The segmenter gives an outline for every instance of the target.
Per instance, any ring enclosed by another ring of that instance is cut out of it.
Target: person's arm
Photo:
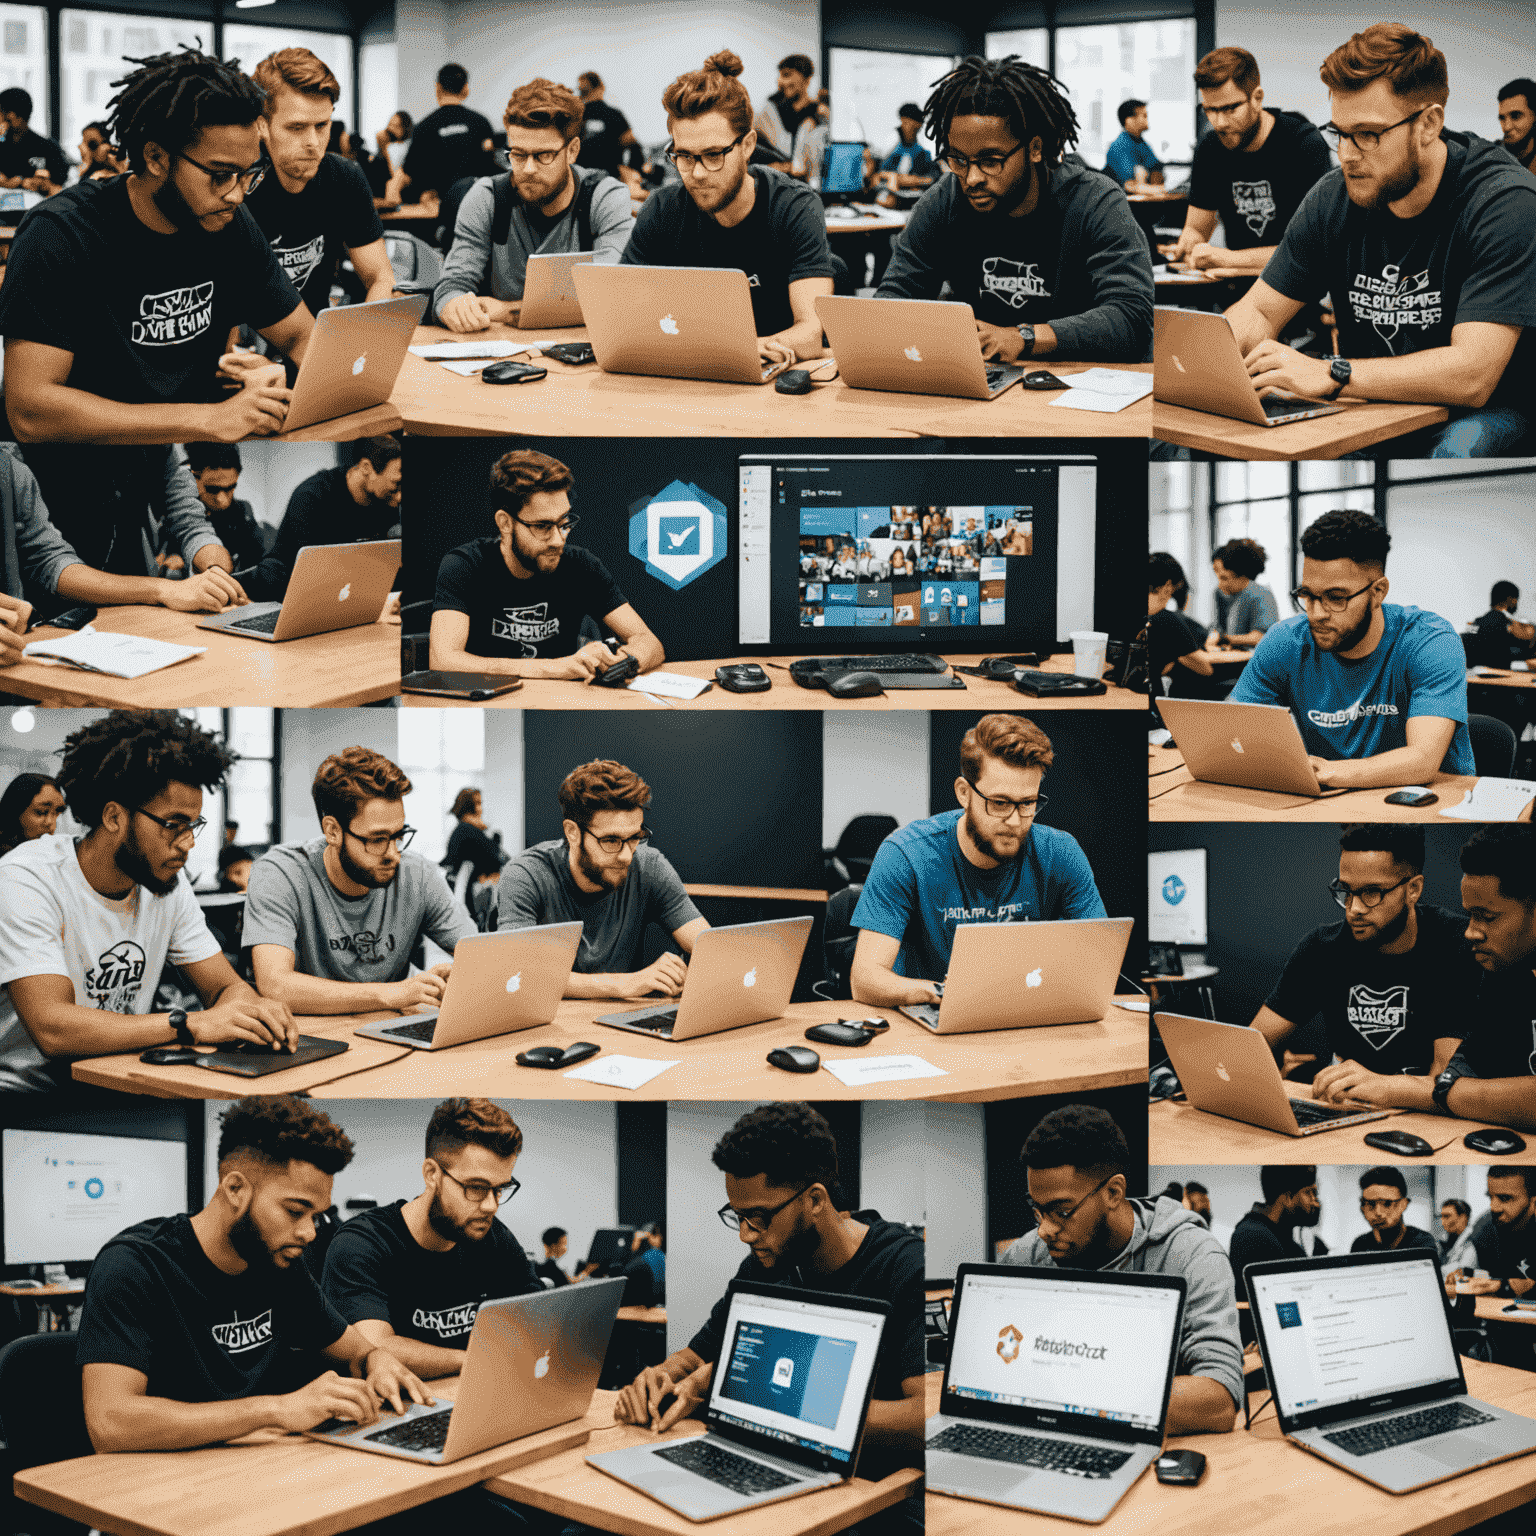
[[[388,300],[393,295],[395,279],[393,268],[388,257],[384,240],[382,236],[368,244],[348,248],[354,271],[366,287],[365,302]]]
[[[876,293],[877,298],[935,299],[946,280],[946,236],[948,223],[955,216],[954,203],[959,199],[941,182],[921,197],[909,213],[906,224],[892,239],[890,259]]]
[[[1197,675],[1208,677],[1215,675],[1215,667],[1202,649],[1197,648],[1186,653],[1177,658],[1178,663]]]
[[[285,318],[269,326],[256,328],[274,350],[297,364],[301,364],[314,326],[314,318],[305,304],[301,300]]]
[[[1266,1003],[1253,1018],[1250,1027],[1259,1031],[1274,1054],[1278,1057],[1282,1051],[1285,1043],[1294,1033],[1298,1026]]]
[[[1438,772],[1454,737],[1458,721],[1425,715],[1410,718],[1406,723],[1407,744],[1367,758],[1332,760],[1309,756],[1320,784],[1330,788],[1365,788],[1426,783]]]
[[[187,566],[197,572],[212,570],[233,572],[233,560],[219,539],[196,492],[196,484],[190,471],[171,449],[166,449],[161,467],[161,478],[154,495],[151,508],[160,526],[166,544],[180,553]],[[245,601],[243,591],[238,601]]]
[[[1229,1433],[1243,1397],[1242,1349],[1231,1260],[1215,1237],[1203,1227],[1190,1227],[1178,1230],[1171,1241],[1171,1256],[1185,1280],[1185,1300],[1178,1351],[1178,1363],[1168,1408],[1167,1433],[1173,1435],[1199,1432]]]
[[[901,939],[868,928],[860,929],[850,973],[852,1001],[874,1006],[895,1007],[907,1004],[939,1002],[939,995],[932,982],[900,975],[893,969],[901,947]]]
[[[1348,1060],[1322,1068],[1314,1079],[1313,1097],[1337,1104],[1353,1102],[1380,1108],[1396,1108],[1434,1113],[1433,1092],[1435,1080],[1462,1044],[1460,1036],[1435,1039],[1432,1065],[1427,1075],[1374,1073],[1359,1062]]]
[[[788,286],[788,296],[794,320],[790,327],[766,337],[759,338],[760,349],[767,360],[782,360],[782,354],[771,350],[771,343],[778,343],[793,353],[792,362],[818,358],[824,354],[822,325],[815,311],[814,302],[817,297],[833,295],[834,283],[832,277],[809,277],[790,282]]]
[[[1258,272],[1262,271],[1279,246],[1259,246],[1237,249],[1230,249],[1202,243],[1196,245],[1189,253],[1188,259],[1193,267],[1200,270],[1219,268]]]
[[[530,679],[568,679],[585,681],[612,663],[612,654],[601,642],[590,642],[569,656],[544,658],[512,658],[481,656],[466,650],[470,629],[469,615],[461,610],[438,607],[432,615],[429,644],[429,665],[433,670],[473,672]]]
[[[310,976],[297,970],[294,951],[278,943],[256,943],[251,948],[252,968],[261,995],[283,1003],[295,1013],[312,1016],[350,1014],[387,1010],[405,1013],[438,1006],[444,989],[443,979],[430,969],[395,982],[355,983]]]
[[[621,651],[635,658],[642,674],[653,670],[665,660],[664,648],[658,638],[649,630],[632,605],[626,603],[603,616],[602,622],[621,642]]]
[[[1194,248],[1209,241],[1215,231],[1218,220],[1217,210],[1198,207],[1192,202],[1187,206],[1185,223],[1175,243],[1164,252],[1168,261],[1180,261],[1186,259]]]
[[[902,1379],[902,1397],[898,1399],[871,1399],[866,1420],[866,1447],[884,1447],[893,1451],[914,1450],[921,1446],[925,1419],[925,1378],[920,1375]]]
[[[711,926],[706,919],[700,916],[678,927],[673,933],[673,938],[685,954],[692,955],[697,937]]]
[[[491,236],[494,213],[494,195],[490,181],[478,181],[464,195],[454,227],[454,237],[443,263],[442,275],[433,295],[433,313],[441,324],[458,333],[471,333],[508,318],[514,308],[513,303],[491,297],[493,249]]]
[[[1169,1436],[1202,1432],[1227,1433],[1234,1428],[1237,1409],[1228,1387],[1218,1380],[1201,1375],[1182,1375],[1174,1377],[1167,1411],[1166,1432]]]
[[[600,264],[620,262],[637,221],[631,210],[632,199],[630,189],[621,181],[608,179],[605,184],[600,184],[594,193],[590,213],[593,244],[593,261]],[[633,141],[633,133],[626,130],[625,141]]]
[[[1502,1125],[1527,1131],[1536,1130],[1536,1076],[1501,1078],[1485,1078],[1466,1076],[1457,1079],[1445,1099],[1452,1115],[1460,1119]]]
[[[1248,358],[1264,343],[1279,345],[1273,341],[1285,326],[1303,308],[1303,301],[1292,299],[1272,288],[1260,277],[1254,281],[1248,292],[1225,312],[1239,349]]]
[[[773,335],[758,338],[761,355],[768,361],[781,360],[787,347],[792,354],[791,361],[819,358],[824,354],[823,329],[814,307],[816,298],[833,294],[833,267],[824,214],[819,197],[803,186],[786,199],[775,204],[774,240],[788,251],[788,297],[793,318],[791,326]]]
[[[705,1361],[689,1346],[668,1356],[660,1365],[644,1367],[634,1381],[620,1391],[613,1410],[616,1422],[664,1430],[687,1417],[705,1402],[714,1364]]]
[[[434,1345],[396,1334],[387,1321],[369,1318],[357,1321],[351,1327],[365,1339],[370,1349],[382,1349],[420,1378],[431,1379],[459,1375],[468,1351]]]

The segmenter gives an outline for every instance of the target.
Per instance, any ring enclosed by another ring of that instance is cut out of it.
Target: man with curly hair
[[[239,1101],[221,1116],[217,1187],[202,1211],[145,1220],[111,1238],[93,1263],[77,1344],[87,1429],[97,1452],[174,1450],[225,1442],[268,1427],[301,1433],[332,1417],[373,1424],[385,1402],[396,1413],[431,1398],[413,1373],[345,1320],[323,1297],[304,1263],[304,1250],[315,1238],[315,1215],[331,1206],[332,1178],[352,1160],[352,1142],[323,1112],[292,1096],[253,1096]],[[308,1376],[322,1354],[335,1368]]]
[[[243,1042],[291,1050],[298,1030],[286,1005],[257,995],[235,972],[206,924],[182,871],[203,821],[203,793],[222,784],[235,757],[220,740],[177,712],[115,712],[99,717],[68,736],[57,781],[84,836],[56,833],[22,845],[0,865],[0,975],[20,1026],[0,1034],[0,1065],[34,1088],[68,1080],[69,1059],[169,1045]],[[179,967],[203,1000],[203,1011],[152,1012],[157,985],[167,961]],[[51,1074],[38,1071],[44,1059],[54,1064]]]

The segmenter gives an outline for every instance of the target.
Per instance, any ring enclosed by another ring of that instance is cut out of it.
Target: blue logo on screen
[[[727,527],[728,519],[725,505],[695,485],[675,480],[654,496],[643,497],[630,505],[629,551],[653,577],[677,591],[723,560],[728,552]]]
[[[1281,1328],[1299,1327],[1303,1324],[1298,1303],[1294,1301],[1276,1303],[1277,1318]]]
[[[684,516],[665,514],[659,520],[658,527],[660,548],[663,554],[683,556],[697,555],[700,551],[701,539],[701,517],[696,514]]]
[[[1187,893],[1187,887],[1180,877],[1175,874],[1170,874],[1162,884],[1162,894],[1165,901],[1170,905],[1178,905]]]
[[[93,1200],[101,1198],[104,1194],[104,1185],[99,1178],[92,1177],[86,1180],[84,1186],[84,1191],[88,1198]]]

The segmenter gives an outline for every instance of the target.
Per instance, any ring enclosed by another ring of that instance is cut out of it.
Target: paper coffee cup
[[[1070,635],[1074,651],[1074,671],[1076,675],[1100,679],[1105,668],[1108,638],[1107,633],[1095,631],[1073,631]]]

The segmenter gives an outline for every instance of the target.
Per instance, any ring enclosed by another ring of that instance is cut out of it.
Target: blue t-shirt
[[[1162,169],[1162,165],[1149,145],[1143,140],[1139,140],[1123,130],[1109,146],[1106,152],[1106,168],[1122,183],[1131,180],[1136,166],[1140,165],[1150,173]]]
[[[927,148],[918,144],[907,145],[899,141],[881,162],[879,167],[880,171],[919,176],[929,175],[933,168],[933,162]]]
[[[1258,645],[1230,696],[1232,702],[1286,705],[1295,716],[1309,754],[1329,760],[1369,758],[1407,745],[1406,726],[1409,717],[1428,716],[1456,721],[1456,729],[1441,768],[1446,773],[1472,774],[1476,771],[1466,722],[1468,717],[1465,657],[1459,635],[1445,619],[1417,607],[1383,604],[1384,632],[1375,650],[1367,657],[1350,661],[1319,650],[1312,641],[1306,616],[1297,615],[1271,627]]]
[[[969,864],[960,848],[956,828],[963,813],[957,809],[901,827],[880,845],[852,918],[852,927],[878,932],[902,941],[895,967],[898,974],[939,981],[947,974],[956,928],[961,923],[1042,921],[1105,918],[1107,914],[1085,855],[1071,834],[1042,825],[1031,828],[1021,856],[987,872]]]

